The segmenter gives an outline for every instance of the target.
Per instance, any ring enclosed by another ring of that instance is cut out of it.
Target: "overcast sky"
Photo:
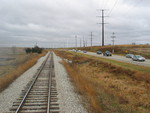
[[[130,44],[134,42],[138,44],[143,44],[150,43],[150,0],[0,0],[0,46],[10,46],[32,47],[36,44],[42,47],[66,47],[75,46],[75,35],[77,35],[78,46],[80,46],[80,39],[83,46],[83,39],[87,41],[88,45],[90,45],[90,34],[92,31],[93,35],[93,45],[101,45],[101,24],[96,24],[101,22],[101,17],[96,17],[101,15],[101,11],[97,9],[107,9],[104,11],[105,17],[105,24],[105,41],[105,45],[112,44],[111,38],[113,31],[116,37],[115,40],[115,44]]]

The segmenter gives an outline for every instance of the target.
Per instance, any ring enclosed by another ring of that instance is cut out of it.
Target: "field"
[[[20,64],[24,62],[28,59],[28,57],[25,53],[23,48],[15,48],[15,52],[13,48],[0,48],[0,76],[3,76],[7,74],[15,68]]]
[[[91,57],[87,55],[65,51],[55,51],[56,54],[60,56],[65,60],[62,62],[66,68],[67,71],[70,76],[76,87],[77,92],[82,95],[84,103],[88,110],[92,113],[101,113],[105,112],[110,113],[148,113],[150,110],[150,72],[149,74],[150,68],[143,67],[116,61],[116,62],[110,61],[112,62],[108,62],[104,59],[93,57]],[[140,68],[141,70],[138,69]]]
[[[9,87],[9,83],[10,84],[18,77],[24,72],[28,69],[35,64],[40,57],[45,55],[46,53],[46,51],[45,51],[41,54],[34,53],[28,54],[25,53],[24,48],[0,48],[0,91],[4,90],[8,85]]]

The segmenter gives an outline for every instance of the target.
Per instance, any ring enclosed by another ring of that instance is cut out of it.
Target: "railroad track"
[[[10,112],[8,113],[59,113],[59,107],[57,95],[56,85],[54,69],[53,53],[51,51],[47,57],[38,71],[31,81],[29,82],[24,90],[22,90],[22,92],[20,96],[17,100],[18,101],[14,102],[12,108],[10,108]]]

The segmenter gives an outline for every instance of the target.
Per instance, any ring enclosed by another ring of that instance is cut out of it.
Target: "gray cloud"
[[[106,9],[110,9],[105,11],[105,15],[110,14],[109,17],[105,17],[105,22],[108,23],[105,27],[105,44],[111,44],[111,38],[112,32],[116,32],[116,44],[129,44],[133,42],[140,43],[150,43],[149,35],[150,27],[150,15],[148,14],[150,1],[146,0],[106,0],[108,1],[100,0],[41,0],[0,0],[0,37],[1,41],[0,42],[0,46],[14,46],[12,45],[21,46],[34,46],[36,42],[43,47],[54,47],[74,46],[75,39],[75,35],[78,35],[78,46],[80,40],[83,41],[83,35],[86,40],[90,45],[90,32],[93,32],[94,35],[93,40],[94,45],[101,45],[101,25],[97,25],[97,23],[101,23],[101,18],[97,18],[96,16],[101,15],[101,12],[95,11],[102,8]]]

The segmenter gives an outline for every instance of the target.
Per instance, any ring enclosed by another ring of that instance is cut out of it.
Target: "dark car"
[[[134,55],[132,58],[133,61],[145,61],[145,58],[139,55]]]
[[[112,56],[112,53],[110,51],[106,51],[102,54],[105,56]]]
[[[135,55],[131,54],[128,54],[127,53],[126,58],[131,58]]]
[[[83,53],[87,53],[87,51],[85,50],[83,50]]]
[[[101,51],[97,51],[97,54],[102,54],[102,52]]]

